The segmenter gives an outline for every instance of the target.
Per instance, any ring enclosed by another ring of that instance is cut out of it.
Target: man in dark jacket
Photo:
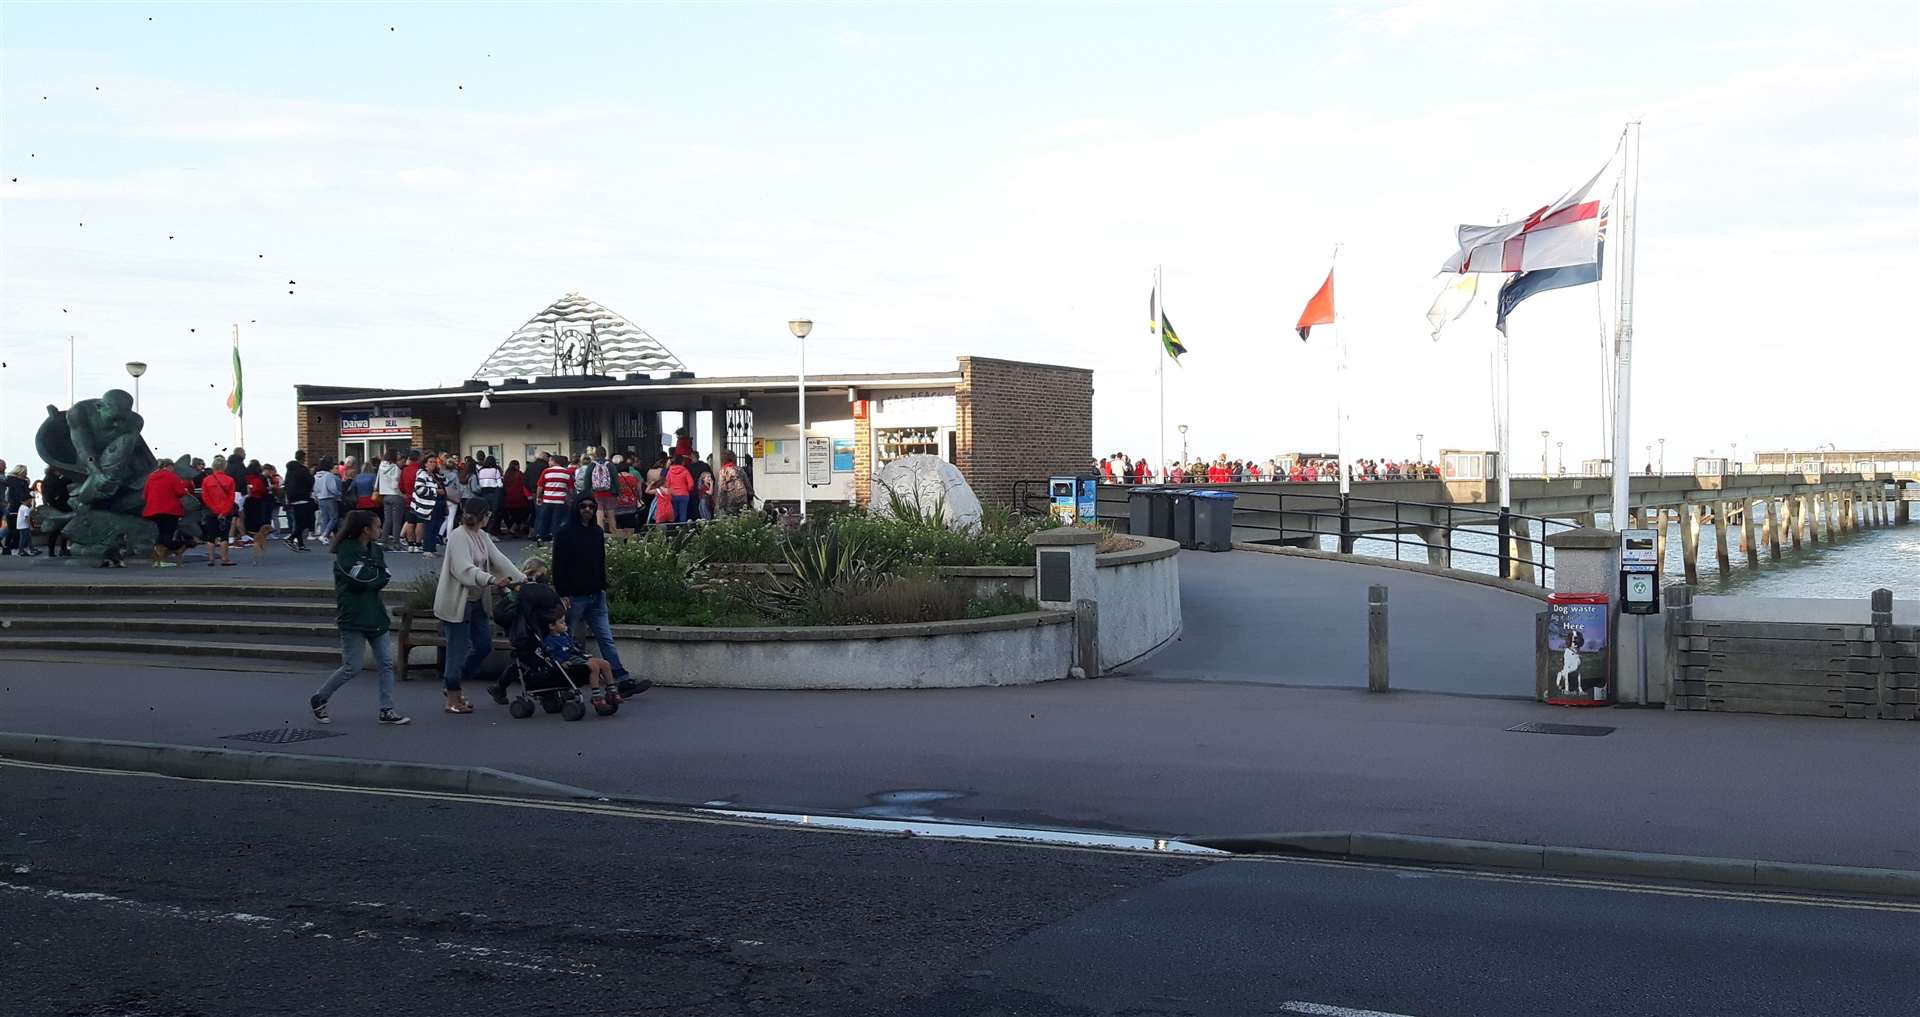
[[[286,542],[297,551],[307,551],[306,536],[313,528],[316,516],[316,506],[314,500],[314,470],[305,463],[304,453],[297,452],[295,458],[287,463],[283,491],[290,518],[290,527]]]
[[[611,630],[608,611],[605,533],[598,524],[595,499],[589,494],[574,498],[569,516],[554,536],[552,547],[552,575],[555,592],[569,600],[569,628],[580,633],[583,620],[593,635],[600,656],[611,666],[621,696],[632,696],[651,686],[649,681],[632,679],[620,660]]]

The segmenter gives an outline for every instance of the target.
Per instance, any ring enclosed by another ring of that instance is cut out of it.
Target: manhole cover
[[[283,727],[222,736],[223,740],[236,740],[270,744],[284,744],[331,737],[338,737],[342,733],[313,729],[290,727]]]
[[[1511,726],[1505,730],[1512,732],[1578,736],[1603,736],[1611,733],[1616,729],[1610,726],[1569,724],[1542,722],[1528,722]]]

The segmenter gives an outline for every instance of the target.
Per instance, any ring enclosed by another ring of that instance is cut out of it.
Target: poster
[[[823,436],[807,436],[806,441],[806,484],[811,487],[825,486],[831,483],[832,463],[831,439]]]
[[[796,474],[800,472],[799,459],[799,445],[797,439],[765,439],[762,444],[762,454],[756,465],[769,474]]]
[[[1610,616],[1608,598],[1603,594],[1555,594],[1548,601],[1547,643],[1549,672],[1546,693],[1547,702],[1556,705],[1605,705],[1611,702],[1609,646]]]
[[[850,439],[832,439],[832,472],[837,473],[851,473],[854,469],[855,442]]]

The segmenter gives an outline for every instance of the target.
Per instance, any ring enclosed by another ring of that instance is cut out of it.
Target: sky
[[[0,459],[26,461],[47,403],[65,403],[67,337],[72,335],[79,397],[127,385],[124,362],[146,361],[141,407],[156,450],[210,455],[234,441],[227,397],[232,326],[241,326],[249,448],[275,460],[292,453],[295,383],[406,387],[460,382],[512,331],[559,295],[578,289],[648,330],[700,375],[780,373],[798,364],[786,320],[810,316],[812,372],[949,369],[955,355],[999,356],[1093,368],[1095,450],[1152,456],[1185,423],[1192,453],[1258,457],[1335,445],[1338,335],[1346,344],[1348,452],[1383,459],[1492,446],[1492,310],[1480,305],[1433,340],[1425,318],[1457,225],[1526,215],[1607,164],[1627,120],[1644,123],[1634,308],[1633,465],[1659,437],[1674,471],[1699,455],[1811,446],[1911,447],[1920,440],[1912,289],[1920,274],[1920,8],[1911,3],[1497,4],[1427,0],[1298,4],[82,4],[6,2],[0,17]],[[1605,338],[1616,318],[1612,281],[1533,297],[1511,318],[1515,469],[1537,470],[1545,430],[1556,467],[1604,454]],[[1291,328],[1338,246],[1339,327],[1302,344]],[[1163,371],[1145,306],[1156,268],[1188,355]]]

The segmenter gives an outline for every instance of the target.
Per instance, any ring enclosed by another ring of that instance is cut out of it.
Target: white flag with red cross
[[[1442,271],[1456,273],[1514,273],[1597,263],[1603,202],[1593,194],[1598,184],[1607,174],[1610,164],[1585,183],[1519,221],[1495,226],[1461,225],[1457,231],[1458,251],[1445,262]]]

